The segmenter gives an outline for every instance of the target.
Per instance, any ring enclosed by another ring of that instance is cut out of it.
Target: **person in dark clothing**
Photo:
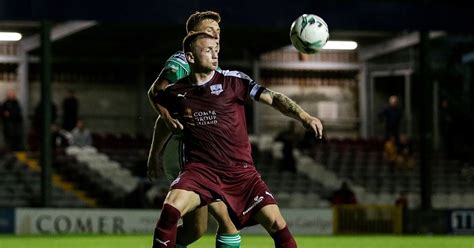
[[[350,204],[357,204],[357,200],[355,195],[353,191],[350,188],[347,182],[343,182],[341,186],[341,188],[334,192],[331,201],[333,205]]]
[[[21,107],[17,99],[15,91],[9,90],[5,101],[0,107],[1,118],[3,121],[3,132],[6,144],[9,149],[15,151],[23,150],[23,123],[22,112]]]
[[[379,117],[384,119],[385,123],[385,140],[387,140],[391,137],[396,137],[396,141],[397,145],[399,141],[400,127],[402,116],[402,110],[399,106],[398,96],[393,95],[389,97],[389,105],[384,108],[379,114]]]
[[[295,159],[293,153],[293,149],[297,146],[298,136],[296,132],[296,122],[290,121],[288,125],[288,128],[279,133],[274,141],[279,141],[283,143],[283,150],[282,148],[283,158],[281,167],[281,171],[288,171],[294,173],[297,171]]]
[[[70,131],[75,127],[78,120],[79,103],[77,99],[73,90],[68,90],[68,94],[66,98],[65,97],[62,103],[63,117],[63,129]]]
[[[401,191],[399,195],[395,202],[395,205],[400,207],[402,211],[402,233],[405,233],[406,229],[406,221],[408,217],[407,215],[408,213],[408,208],[409,204],[408,200],[407,193],[406,191]]]
[[[42,112],[41,102],[37,104],[34,114],[33,127],[36,133],[39,134],[41,133],[41,128],[43,124],[43,120],[44,116]],[[57,108],[55,103],[53,102],[51,102],[51,123],[56,123],[57,115]]]
[[[455,118],[454,114],[451,109],[449,103],[447,99],[441,100],[439,115],[439,119],[440,133],[444,149],[445,152],[448,158],[453,158],[455,153],[456,144],[455,139],[457,138],[459,131],[457,127],[456,129],[455,122]]]
[[[44,118],[44,114],[42,108],[41,102],[39,102],[35,107],[33,119],[31,128],[28,134],[28,143],[29,149],[34,151],[39,150],[40,142],[42,139],[42,129]],[[51,124],[55,123],[56,122],[57,114],[57,110],[56,106],[54,102],[51,102],[50,109],[51,107]]]

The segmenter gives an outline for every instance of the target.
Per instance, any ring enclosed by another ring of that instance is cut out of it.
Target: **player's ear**
[[[188,63],[195,63],[194,56],[192,52],[186,52],[185,57],[186,55],[186,61],[187,59]]]

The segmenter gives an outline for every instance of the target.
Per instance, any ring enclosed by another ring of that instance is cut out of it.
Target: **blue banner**
[[[452,210],[454,211],[450,211],[449,215],[450,221],[449,220],[450,225],[450,229],[452,233],[457,234],[474,234],[474,210]]]
[[[4,233],[13,234],[14,232],[14,225],[15,221],[14,218],[14,209],[4,209],[0,208],[0,233]]]

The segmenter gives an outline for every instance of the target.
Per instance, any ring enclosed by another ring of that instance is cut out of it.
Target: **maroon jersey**
[[[189,82],[190,78],[186,77],[167,87],[160,98],[160,103],[164,106],[184,125],[183,136],[185,163],[202,163],[217,168],[247,165],[253,165],[251,154],[251,147],[248,137],[244,105],[249,99],[257,100],[264,89],[249,77],[239,71],[225,71],[219,72],[215,71],[213,77],[206,83],[202,85],[196,85]]]

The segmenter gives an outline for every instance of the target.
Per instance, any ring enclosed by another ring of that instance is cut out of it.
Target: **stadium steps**
[[[86,203],[87,207],[97,207],[97,203],[96,199],[89,197],[85,192],[80,190],[72,183],[67,181],[57,174],[53,173],[52,177],[52,181],[53,185],[60,188],[66,192],[70,192],[73,194],[79,199]],[[30,170],[38,172],[41,171],[38,160],[29,158],[26,152],[16,152],[15,155],[17,159],[27,165]]]

